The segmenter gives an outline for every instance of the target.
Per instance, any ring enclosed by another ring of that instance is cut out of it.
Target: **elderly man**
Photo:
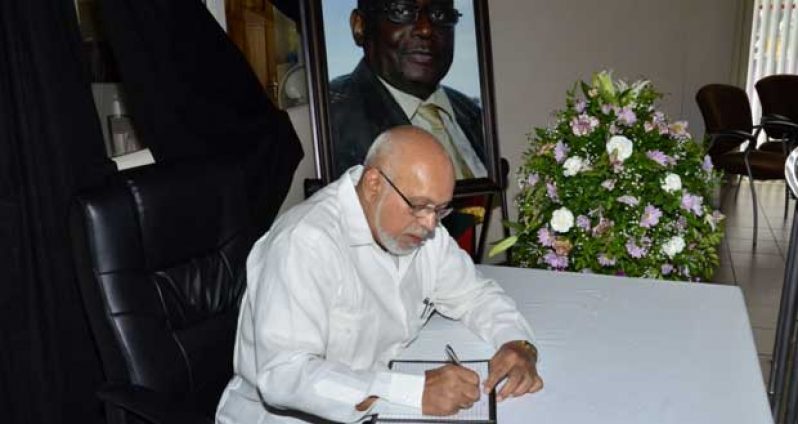
[[[487,176],[484,160],[484,143],[481,109],[470,99],[458,91],[439,85],[452,64],[454,49],[454,27],[458,22],[460,14],[453,6],[452,0],[359,0],[357,8],[351,13],[350,24],[355,43],[363,49],[364,57],[352,73],[335,79],[330,85],[331,134],[336,177],[351,166],[362,162],[370,144],[379,133],[394,126],[411,124],[428,130],[438,138],[453,161],[456,179],[478,178]]]
[[[446,152],[429,133],[412,126],[394,128],[379,136],[369,151],[364,165],[351,168],[343,176],[279,218],[270,231],[255,244],[247,261],[248,287],[242,302],[234,360],[235,375],[224,392],[217,413],[217,423],[248,423],[312,421],[320,418],[344,422],[364,420],[377,400],[418,407],[426,414],[447,415],[467,407],[506,378],[497,396],[501,399],[539,390],[543,384],[536,371],[537,353],[529,326],[497,284],[480,276],[470,259],[437,223],[448,211],[454,185],[453,168]],[[415,339],[433,309],[459,321],[497,348],[488,378],[481,383],[473,371],[452,364],[428,371],[422,377],[389,371],[386,364]]]

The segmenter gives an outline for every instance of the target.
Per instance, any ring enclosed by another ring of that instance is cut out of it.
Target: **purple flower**
[[[697,216],[702,216],[703,212],[703,206],[702,204],[703,200],[702,196],[693,195],[685,191],[681,200],[681,208],[684,210],[693,212]]]
[[[599,236],[603,234],[607,231],[614,225],[613,221],[607,219],[603,217],[601,217],[598,224],[593,228],[592,232],[594,236]]]
[[[637,117],[633,111],[630,107],[624,107],[620,109],[616,109],[616,114],[618,118],[618,122],[623,125],[627,126],[631,126],[637,121]]]
[[[603,114],[608,115],[612,110],[612,106],[608,104],[602,104],[601,106],[601,110]]]
[[[538,239],[538,243],[545,247],[551,247],[554,241],[554,237],[548,229],[543,227],[538,230],[537,235]]]
[[[554,149],[554,156],[557,163],[562,163],[566,158],[569,151],[569,147],[562,142],[563,141],[558,141]]]
[[[649,203],[645,208],[645,209],[640,221],[640,226],[644,228],[650,228],[656,225],[659,221],[662,215],[662,211]]]
[[[581,99],[577,101],[575,105],[575,109],[578,113],[582,113],[585,109],[586,108],[586,104],[585,100]]]
[[[610,191],[614,189],[616,181],[612,179],[608,179],[604,181],[601,184],[602,187]]]
[[[586,231],[589,231],[591,227],[590,219],[587,216],[583,215],[579,215],[576,219],[576,225],[580,228]]]
[[[674,162],[674,159],[659,150],[647,151],[646,155],[648,158],[662,166],[666,166]]]
[[[590,134],[599,124],[599,120],[595,117],[585,114],[581,114],[578,116],[573,118],[571,122],[571,128],[574,134],[574,135],[581,136]]]
[[[673,272],[674,267],[672,266],[674,265],[668,264],[666,263],[661,266],[661,273],[664,275],[668,275]]]
[[[663,112],[659,111],[653,113],[652,118],[652,122],[655,124],[664,124],[665,122],[665,116]]]
[[[639,204],[639,199],[633,196],[627,195],[623,195],[625,196],[621,196],[616,199],[618,202],[626,204],[630,206],[635,206]]]
[[[555,202],[559,202],[559,200],[557,188],[552,182],[548,182],[546,183],[547,189],[547,195],[551,200]]]
[[[712,171],[713,167],[713,164],[710,156],[705,154],[702,166],[702,170],[703,170],[708,173]]]
[[[527,183],[531,188],[531,186],[535,186],[538,183],[539,179],[539,175],[536,173],[531,173],[527,178]]]
[[[564,269],[568,267],[569,260],[567,256],[559,255],[552,251],[550,251],[542,257],[543,261],[547,264],[552,268],[557,269]]]
[[[638,245],[634,240],[630,239],[627,242],[625,246],[627,253],[633,258],[642,258],[648,253],[648,249],[646,245],[646,240],[644,237],[642,245]]]
[[[688,125],[686,121],[676,121],[669,126],[668,129],[671,135],[678,140],[684,140],[690,138],[690,135],[687,130]]]
[[[608,267],[613,266],[616,264],[616,260],[613,258],[608,257],[606,254],[602,253],[598,255],[597,256],[597,260],[600,265],[604,267]]]

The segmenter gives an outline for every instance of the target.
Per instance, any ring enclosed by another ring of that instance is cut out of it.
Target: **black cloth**
[[[140,138],[151,150],[156,162],[182,161],[188,158],[230,156],[245,158],[244,166],[248,174],[248,192],[254,215],[264,226],[273,221],[287,193],[297,166],[303,155],[300,143],[287,114],[273,106],[244,57],[201,2],[196,0],[102,0],[101,5],[105,30],[117,60],[130,110]]]
[[[411,125],[409,120],[400,106],[364,61],[362,60],[351,74],[340,76],[331,82],[329,92],[331,137],[333,161],[332,175],[335,179],[351,166],[362,163],[369,148],[375,138],[385,130],[401,125]],[[484,148],[484,141],[481,109],[474,101],[458,91],[446,86],[442,87],[449,98],[455,114],[455,118],[479,157],[485,163]]]
[[[103,419],[101,403],[93,394],[102,381],[101,368],[81,305],[71,254],[67,219],[70,200],[74,193],[98,183],[116,170],[113,163],[106,158],[102,135],[80,54],[81,48],[74,2],[70,0],[3,0],[0,5],[0,421],[7,423],[100,423]]]

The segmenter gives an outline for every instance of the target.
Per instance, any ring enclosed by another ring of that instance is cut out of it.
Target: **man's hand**
[[[516,397],[524,394],[538,392],[543,386],[543,382],[536,370],[537,350],[530,344],[524,341],[512,341],[504,344],[490,361],[490,373],[483,386],[485,393],[489,393],[496,386],[498,382],[507,377],[507,381],[497,395],[498,400],[502,401],[508,397]]]
[[[426,371],[425,376],[425,385],[422,398],[422,412],[427,415],[451,415],[462,409],[469,407],[480,398],[478,374],[471,370],[463,367],[449,364],[439,368]]]

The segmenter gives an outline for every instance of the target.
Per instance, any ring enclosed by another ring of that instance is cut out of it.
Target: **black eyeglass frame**
[[[437,206],[430,204],[423,205],[413,204],[407,197],[393,182],[381,169],[375,168],[379,173],[397,193],[409,207],[413,216],[417,218],[423,218],[425,213],[433,213],[438,221],[439,222],[447,216],[453,211],[453,208],[447,204],[443,206]]]
[[[388,1],[378,6],[372,6],[367,8],[367,12],[373,12],[382,13],[392,23],[398,25],[406,25],[415,24],[418,20],[422,11],[423,10],[432,25],[440,27],[451,28],[457,25],[462,14],[455,7],[439,8],[432,8],[428,6],[422,8],[414,4],[398,1]],[[392,7],[398,5],[403,5],[408,7],[408,9],[414,11],[413,19],[402,19],[393,13]],[[433,12],[444,12],[446,16],[450,20],[439,20],[434,17]]]

